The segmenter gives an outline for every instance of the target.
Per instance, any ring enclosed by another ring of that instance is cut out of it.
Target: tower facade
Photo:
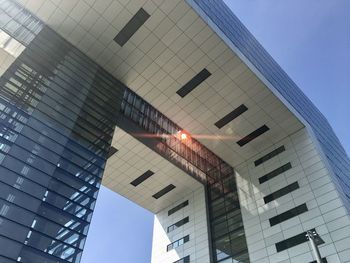
[[[0,95],[1,124],[0,165],[0,262],[79,262],[96,200],[101,183],[155,214],[152,263],[314,262],[312,250],[306,238],[306,231],[316,230],[325,242],[319,248],[324,262],[346,262],[350,260],[350,160],[325,118],[256,40],[221,0],[60,0],[0,0],[0,58],[1,62]]]

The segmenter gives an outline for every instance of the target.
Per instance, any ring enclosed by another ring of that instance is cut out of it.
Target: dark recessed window
[[[327,259],[326,258],[322,258],[322,263],[328,263]],[[309,263],[317,263],[317,261],[315,260],[311,262]]]
[[[278,215],[273,217],[269,219],[270,225],[273,226],[287,220],[292,218],[305,212],[308,211],[306,204],[303,204],[296,207]]]
[[[117,152],[118,152],[118,149],[114,148],[116,147],[111,146],[107,155],[107,159],[111,157],[111,156]]]
[[[189,241],[189,235],[188,235],[184,237],[171,243],[168,245],[167,246],[167,251],[169,251],[180,246]]]
[[[292,168],[291,163],[288,163],[274,170],[259,178],[259,183],[261,184],[271,179],[288,170]]]
[[[299,186],[298,182],[295,182],[291,184],[272,193],[264,197],[264,200],[265,204],[266,204],[272,201],[289,193],[299,188]]]
[[[181,88],[176,92],[177,94],[183,98],[204,81],[210,76],[211,76],[211,73],[206,69],[204,69],[195,76]]]
[[[269,130],[269,128],[265,125],[262,126],[248,135],[243,138],[237,142],[238,145],[242,147],[243,146],[255,139]]]
[[[265,162],[281,153],[285,151],[285,147],[283,146],[280,147],[267,154],[254,162],[255,166],[257,166]]]
[[[130,183],[132,185],[136,187],[136,186],[140,184],[144,181],[150,177],[155,173],[150,170],[149,170],[147,171],[137,178]]]
[[[243,113],[249,109],[243,104],[241,105],[231,112],[215,123],[215,124],[219,129],[221,128],[239,116]]]
[[[168,211],[168,216],[170,216],[172,214],[185,207],[189,204],[188,200],[187,200],[182,203],[176,206]]]
[[[121,30],[114,39],[114,41],[118,43],[121,46],[123,46],[137,31],[146,21],[150,16],[143,8],[140,8],[139,10],[129,21]]]
[[[168,233],[176,229],[189,222],[189,217],[187,217],[183,219],[168,227],[167,230]]]
[[[177,188],[172,184],[169,185],[161,190],[152,196],[156,199],[157,199],[166,194],[175,188]]]
[[[275,244],[277,252],[280,252],[287,249],[303,243],[308,241],[308,240],[306,236],[307,232],[303,232],[303,233],[297,235],[282,241]],[[315,231],[315,229],[311,229],[310,231]]]
[[[172,263],[190,263],[190,256],[189,255],[185,257],[174,262]]]

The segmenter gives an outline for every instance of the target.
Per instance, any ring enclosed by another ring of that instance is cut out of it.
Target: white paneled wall
[[[152,260],[152,263],[171,263],[188,255],[190,255],[190,263],[209,263],[209,248],[207,227],[204,186],[188,195],[186,198],[174,201],[174,204],[155,215],[153,235]],[[168,252],[167,251],[167,245],[174,241],[175,241],[187,235],[190,235],[190,241]],[[167,227],[179,221],[189,215],[189,222],[169,233],[167,233]],[[179,204],[187,200],[190,202],[187,206],[168,216],[168,211]]]
[[[183,0],[17,0],[46,23],[53,29],[164,114],[192,134],[207,135],[214,135],[216,140],[198,139],[207,147],[213,151],[231,165],[234,166],[251,157],[262,148],[264,149],[304,126],[300,122],[257,77],[194,10]],[[151,15],[145,23],[130,39],[123,47],[119,46],[113,39],[141,7]],[[178,90],[205,67],[212,75],[183,99],[175,93]],[[221,129],[217,129],[214,123],[243,103],[249,108],[247,112]],[[266,123],[271,130],[242,148],[233,142],[258,128]]]
[[[340,199],[327,169],[305,129],[295,132],[304,126],[257,77],[184,0],[17,0],[66,39],[170,118],[192,134],[215,136],[216,140],[198,139],[206,146],[230,164],[236,167],[239,174],[237,178],[248,245],[252,262],[309,262],[313,259],[307,242],[277,254],[275,243],[314,227],[326,242],[321,248],[322,256],[327,256],[328,262],[350,262],[350,220]],[[205,206],[204,189],[194,190],[195,183],[189,184],[190,179],[170,165],[143,146],[129,140],[126,144],[116,145],[119,151],[108,163],[104,180],[105,185],[154,212],[173,202],[173,206],[158,213],[155,218],[152,263],[171,263],[190,253],[191,262],[209,263],[209,253]],[[127,44],[121,47],[112,40],[141,6],[151,15],[142,28],[136,32]],[[176,181],[176,191],[181,190],[184,195],[188,194],[189,206],[170,216],[166,215],[168,210],[185,199],[171,196],[180,193],[174,191],[161,200],[153,201],[152,194],[169,182],[168,177]],[[182,100],[175,92],[204,67],[213,75]],[[306,202],[309,211],[301,215],[271,227],[267,219]],[[243,103],[250,109],[219,131],[213,123]],[[285,144],[286,151],[256,168],[253,161],[274,149],[270,148],[258,156],[244,161],[273,144],[276,148]],[[295,181],[299,182],[300,188],[268,204],[264,204],[263,197]],[[271,130],[244,147],[240,147],[234,142],[266,123]],[[294,168],[260,185],[257,178],[290,161]],[[150,180],[136,189],[130,186],[130,181],[143,173],[145,168],[154,170],[156,180]],[[166,245],[190,233],[190,241],[175,250],[166,253]],[[190,222],[167,235],[165,228],[189,214]],[[0,55],[0,74],[11,60]],[[293,136],[285,137],[294,132]]]
[[[10,54],[4,50],[5,49],[0,48],[0,76],[2,76],[4,72],[8,69],[15,60],[15,57]]]
[[[170,205],[176,200],[182,198],[203,185],[160,155],[149,148],[134,137],[117,127],[114,133],[112,144],[119,151],[112,156],[107,161],[102,183],[103,185],[120,194],[144,208],[154,213],[157,213]],[[148,170],[150,170],[155,173],[149,178],[136,187],[129,184]],[[151,196],[170,184],[174,184],[176,188],[157,200]]]
[[[313,228],[318,232],[325,242],[320,248],[322,257],[326,257],[329,263],[350,262],[350,219],[341,200],[324,162],[321,157],[306,129],[303,129],[286,138],[276,145],[237,167],[237,181],[242,209],[242,214],[244,222],[251,262],[261,263],[266,262],[291,262],[306,263],[314,260],[311,248],[307,242],[279,252],[276,251],[275,243],[279,242]],[[308,211],[271,227],[268,219],[304,203],[308,206]],[[267,204],[264,203],[263,197],[297,181],[300,188]],[[289,162],[293,165],[291,169],[261,184],[259,183],[258,178]],[[286,151],[256,167],[254,161],[282,145],[286,146]]]

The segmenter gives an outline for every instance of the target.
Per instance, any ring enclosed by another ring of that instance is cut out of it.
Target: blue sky
[[[350,6],[350,1],[346,0],[239,0],[226,0],[226,2],[234,12],[267,50],[292,78],[328,119],[349,155],[350,152],[350,18],[349,14]],[[102,187],[99,196],[82,259],[82,263],[120,263],[150,263],[153,220],[153,215],[124,198]]]

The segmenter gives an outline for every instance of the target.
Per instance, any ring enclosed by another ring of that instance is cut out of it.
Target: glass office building
[[[307,230],[316,230],[326,242],[319,247],[324,262],[347,262],[350,258],[350,161],[328,122],[221,0],[59,0],[0,0],[0,108],[1,112],[0,153],[0,262],[49,263],[80,262],[99,188],[101,184],[131,200],[155,214],[152,263],[195,262],[199,263],[274,262],[314,262],[314,256],[305,236]]]

